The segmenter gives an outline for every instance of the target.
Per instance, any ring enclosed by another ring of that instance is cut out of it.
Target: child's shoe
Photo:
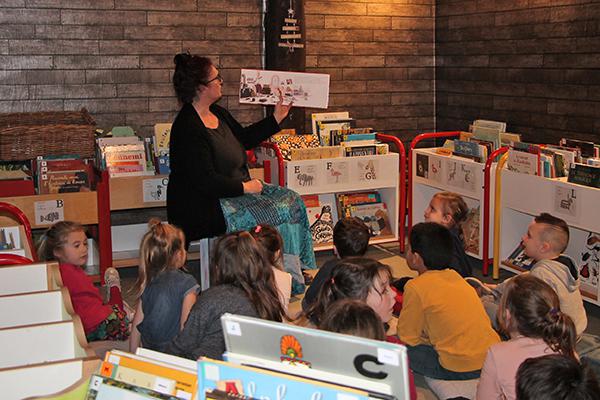
[[[468,284],[474,288],[478,294],[479,298],[480,297],[488,295],[494,296],[494,294],[493,290],[486,286],[483,282],[478,279],[474,277],[466,277],[465,280]]]
[[[115,268],[111,267],[110,267],[105,270],[104,278],[105,282],[105,284],[109,292],[111,287],[117,287],[121,292],[121,286],[120,277],[118,272]]]

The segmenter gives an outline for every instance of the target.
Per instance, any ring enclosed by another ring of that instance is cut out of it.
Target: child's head
[[[600,396],[600,386],[597,378],[592,370],[588,365],[579,363],[575,358],[555,354],[527,359],[519,366],[516,377],[516,400],[532,400],[545,399],[552,400],[556,399],[565,400],[598,400]]]
[[[354,299],[362,301],[371,307],[379,316],[383,322],[388,322],[392,315],[392,311],[395,301],[395,295],[390,286],[391,271],[388,266],[375,260],[358,258],[347,258],[341,261],[332,269],[332,278],[325,282],[313,306],[308,309],[306,313],[313,322],[319,322],[327,309],[334,301],[346,298]]]
[[[560,311],[560,303],[556,292],[546,283],[540,279],[529,274],[523,274],[515,277],[507,282],[500,303],[500,310],[498,317],[500,325],[504,331],[533,338],[541,338],[555,351],[573,357],[576,340],[575,325],[569,316]]]
[[[548,259],[555,258],[567,248],[569,240],[569,228],[565,221],[547,213],[543,213],[533,219],[535,220],[530,224],[526,233],[522,238],[525,254],[535,260]]]
[[[46,230],[39,243],[37,251],[41,260],[56,260],[61,263],[82,266],[87,263],[88,253],[88,249],[87,238],[84,227],[80,223],[69,221],[62,221],[56,223]]]
[[[368,248],[371,233],[367,225],[360,219],[356,217],[347,217],[341,219],[335,224],[333,232],[333,243],[339,257],[341,258],[359,256],[363,256],[366,252]]]
[[[283,241],[277,229],[269,225],[263,224],[265,225],[258,225],[249,231],[256,241],[263,247],[271,265],[276,267],[282,270],[283,248]]]
[[[143,237],[140,246],[140,261],[138,273],[138,279],[135,286],[139,292],[143,291],[146,283],[151,281],[162,272],[168,269],[177,269],[182,267],[185,263],[186,258],[185,243],[185,237],[182,230],[170,224],[164,224],[157,218],[152,218],[148,224],[148,230]]]
[[[425,222],[414,225],[411,230],[409,236],[409,245],[407,249],[406,258],[408,264],[410,268],[420,273],[430,270],[439,270],[448,268],[452,258],[453,246],[453,242],[451,234],[447,228],[437,223],[431,222]]]
[[[382,321],[375,311],[363,301],[354,299],[346,298],[333,302],[322,317],[319,325],[319,329],[377,340],[385,340],[385,334]]]
[[[280,321],[285,313],[279,299],[271,266],[261,245],[259,245],[249,232],[239,231],[224,235],[216,242],[212,259],[211,274],[212,284],[217,285],[228,284],[242,289],[254,305],[260,317],[269,320]]]
[[[451,192],[437,192],[432,198],[427,209],[425,210],[424,217],[426,222],[433,222],[441,224],[448,228],[452,228],[456,225],[460,225],[467,217],[469,209],[463,198],[459,194]]]

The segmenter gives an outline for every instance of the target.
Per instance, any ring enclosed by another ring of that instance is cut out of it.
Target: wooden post
[[[301,72],[305,71],[306,61],[306,53],[305,49],[306,39],[304,8],[303,0],[267,0],[267,8],[264,21],[265,41],[265,54],[266,62],[265,66],[267,70],[276,70]],[[305,123],[305,109],[296,107],[290,111],[289,117],[282,123],[282,128],[293,128],[298,133],[304,133]],[[273,107],[269,107],[269,113],[273,113]]]

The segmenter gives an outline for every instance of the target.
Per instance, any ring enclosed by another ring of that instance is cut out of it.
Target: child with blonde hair
[[[60,221],[48,228],[38,243],[37,251],[41,260],[55,260],[59,262],[60,273],[64,286],[68,289],[75,313],[79,314],[88,341],[111,340],[126,340],[129,335],[129,322],[123,304],[118,272],[113,268],[108,268],[105,273],[105,282],[110,292],[110,298],[107,304],[104,304],[102,297],[90,278],[83,270],[88,258],[88,245],[85,229],[80,223],[69,221]]]
[[[468,215],[469,209],[463,198],[458,193],[444,191],[436,193],[432,198],[424,214],[425,222],[434,222],[444,226],[451,232],[453,241],[452,258],[449,267],[457,271],[461,276],[466,277],[472,275],[472,267],[465,252],[465,245],[463,240],[462,225],[465,221]]]
[[[274,277],[280,300],[286,312],[287,312],[292,290],[292,276],[288,273],[284,271],[283,262],[283,240],[277,229],[269,225],[264,224],[257,226],[250,230],[250,233],[258,243],[262,246],[265,251],[273,270]]]
[[[139,300],[136,309],[130,343],[130,351],[134,352],[137,347],[141,345],[146,348],[162,352],[165,348],[183,327],[191,309],[196,300],[199,289],[199,285],[193,277],[183,271],[186,258],[184,233],[178,228],[169,224],[163,224],[160,220],[152,218],[149,222],[149,229],[141,241],[138,277],[134,289]]]
[[[502,330],[510,336],[510,340],[492,345],[488,351],[482,370],[477,393],[477,399],[515,399],[515,378],[519,367],[523,361],[527,359],[556,353],[575,358],[575,348],[576,336],[575,327],[570,317],[561,311],[558,297],[552,288],[546,283],[530,274],[524,274],[516,277],[508,282],[502,295],[498,317]]]

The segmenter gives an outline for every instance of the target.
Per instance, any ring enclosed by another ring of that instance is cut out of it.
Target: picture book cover
[[[534,260],[526,255],[524,251],[524,247],[521,241],[517,246],[511,253],[505,261],[504,263],[510,266],[515,267],[522,270],[530,270],[535,262]]]
[[[169,153],[169,149],[170,133],[172,125],[171,123],[159,123],[154,125],[154,151],[156,156],[164,155]]]
[[[147,399],[170,400],[186,400],[186,397],[178,397],[169,395],[147,388],[124,382],[107,377],[94,374],[91,378],[85,400],[101,400],[105,399],[118,400],[134,400]]]
[[[369,400],[368,394],[363,391],[347,388],[333,384],[308,379],[262,369],[254,368],[226,362],[201,358],[198,362],[198,396],[199,400],[211,399],[206,395],[216,389],[237,395],[246,396],[250,398],[297,400],[317,399],[322,400]]]
[[[507,169],[510,171],[533,175],[539,175],[539,154],[536,154],[524,151],[520,151],[512,149],[508,150],[508,157],[506,165]]]
[[[281,95],[285,104],[293,103],[295,107],[306,107],[327,109],[328,105],[330,76],[326,74],[280,71],[248,69],[242,69],[240,78],[239,101],[242,104],[276,105]]]
[[[478,200],[465,197],[463,197],[469,208],[466,219],[461,226],[465,251],[474,255],[478,255],[480,251],[480,206]]]
[[[591,187],[600,188],[600,167],[593,166],[575,163],[571,165],[568,177],[568,182],[574,183]]]
[[[162,392],[163,393],[173,395],[187,399],[192,400],[196,398],[197,381],[197,376],[196,372],[170,364],[140,356],[120,351],[114,350],[106,353],[104,361],[99,372],[100,375]]]
[[[386,203],[380,202],[378,203],[354,205],[350,207],[350,214],[351,216],[360,218],[366,225],[370,227],[373,236],[391,235],[393,234],[389,219]]]
[[[43,194],[66,193],[74,192],[91,191],[90,186],[89,177],[87,171],[81,170],[76,170],[74,171],[49,171],[39,176],[38,187],[38,194]]]
[[[319,147],[319,140],[316,135],[308,134],[309,135],[274,134],[270,139],[271,142],[276,143],[279,148],[284,159],[288,161],[292,159],[291,155],[292,149],[309,148],[314,148]]]
[[[326,243],[333,243],[333,228],[338,220],[338,216],[334,194],[322,194],[320,195],[305,195],[301,196],[305,204],[307,212],[312,239],[315,244]]]
[[[316,127],[317,131],[317,135],[321,146],[328,146],[339,145],[340,140],[337,139],[337,132],[342,132],[350,130],[355,126],[355,120],[351,118],[343,118],[345,119],[331,120],[327,120],[317,121]]]
[[[581,289],[594,294],[598,294],[600,271],[600,233],[588,232],[585,242],[581,245],[580,249],[578,262],[581,285]]]
[[[345,111],[346,112],[339,112],[317,113],[311,113],[311,118],[312,134],[318,134],[318,122],[321,121],[340,120],[349,119],[349,112]]]

